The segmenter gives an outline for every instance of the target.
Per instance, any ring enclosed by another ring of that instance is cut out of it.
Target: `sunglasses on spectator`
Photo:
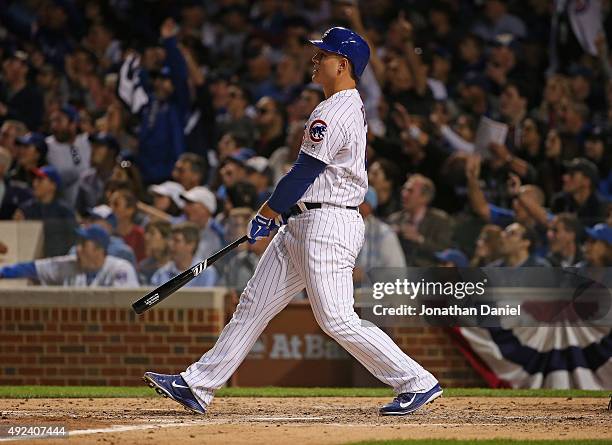
[[[268,108],[258,107],[256,107],[256,109],[257,113],[262,114],[266,114],[271,112],[272,110]]]
[[[80,165],[81,161],[81,157],[78,151],[74,145],[70,145],[70,152],[72,160],[74,165]]]

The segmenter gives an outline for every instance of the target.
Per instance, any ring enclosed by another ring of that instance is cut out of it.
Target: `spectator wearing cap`
[[[503,0],[486,0],[484,6],[483,15],[482,19],[473,26],[472,32],[487,42],[492,42],[499,34],[510,34],[517,38],[525,38],[527,35],[527,30],[523,21],[518,17],[507,12],[508,5]]]
[[[566,172],[563,176],[563,190],[553,197],[551,209],[554,213],[568,212],[575,213],[583,224],[587,225],[599,222],[604,219],[605,203],[603,199],[598,195],[597,190],[599,179],[599,175],[597,167],[590,161],[584,158],[576,158],[571,161],[565,163]]]
[[[356,260],[355,267],[353,274],[353,279],[355,283],[363,283],[365,276],[371,269],[376,268],[392,267],[401,268],[406,267],[406,260],[398,238],[396,234],[390,226],[376,217],[374,213],[377,206],[377,197],[375,189],[371,185],[365,195],[364,200],[359,207],[359,211],[363,218],[365,227],[364,236],[364,243]]]
[[[145,258],[145,245],[144,232],[143,228],[135,223],[137,211],[137,199],[133,192],[127,188],[121,187],[110,194],[109,205],[117,222],[115,232],[118,236],[122,237],[126,244],[132,248],[136,257],[136,261],[139,262]]]
[[[584,147],[584,152],[585,158],[589,160],[598,167],[599,175],[599,182],[598,191],[607,201],[612,201],[612,153],[610,149],[606,150],[606,146],[610,147],[612,143],[612,138],[606,134],[601,127],[594,127],[587,136]]]
[[[584,245],[584,254],[585,260],[578,265],[581,267],[608,267],[612,266],[612,227],[604,223],[599,223],[592,227],[586,229],[586,241]]]
[[[537,235],[534,231],[519,223],[512,223],[505,228],[502,233],[501,253],[502,258],[489,264],[490,267],[546,267],[551,265],[548,261],[535,255],[535,248],[537,244]]]
[[[46,138],[48,149],[47,159],[49,164],[56,168],[62,179],[63,188],[61,198],[69,207],[74,208],[76,204],[80,175],[89,169],[91,160],[91,147],[88,135],[84,133],[78,133],[78,111],[70,105],[66,105],[51,113],[50,120],[51,135]]]
[[[104,193],[104,187],[110,178],[118,156],[120,149],[118,142],[111,134],[99,132],[89,136],[89,140],[92,148],[91,155],[91,167],[80,174],[76,203],[76,209],[82,216],[89,209],[99,204],[103,201]]]
[[[576,265],[583,260],[582,252],[579,244],[583,238],[584,230],[581,223],[575,215],[568,213],[562,213],[555,216],[550,223],[548,231],[549,251],[547,258],[553,267],[571,267]]]
[[[257,154],[264,157],[269,158],[272,153],[280,147],[285,145],[286,141],[285,125],[283,116],[278,102],[270,97],[266,96],[260,99],[256,105],[256,112],[255,123],[257,127],[257,137],[253,147]]]
[[[21,205],[12,218],[18,220],[39,220],[43,222],[44,245],[43,250],[44,256],[48,257],[66,254],[74,241],[74,230],[76,223],[74,211],[58,200],[58,196],[62,186],[62,182],[58,172],[53,166],[48,165],[33,170],[35,177],[33,181],[33,199]]]
[[[269,166],[269,160],[261,156],[256,156],[247,160],[245,164],[247,175],[247,181],[255,187],[257,194],[257,201],[254,208],[259,208],[271,196],[273,184],[273,174],[272,170]]]
[[[2,66],[3,80],[0,84],[0,123],[10,119],[21,121],[32,131],[38,131],[42,124],[42,119],[44,111],[44,106],[43,97],[39,90],[28,80],[29,62],[27,53],[20,51],[15,51],[5,59]]]
[[[139,279],[142,285],[151,285],[151,278],[155,272],[169,261],[169,256],[168,241],[170,236],[172,225],[166,221],[151,221],[146,225],[145,232],[145,243],[146,257],[138,265],[138,269]]]
[[[125,243],[121,237],[114,235],[117,224],[116,219],[110,207],[103,204],[90,209],[83,217],[81,223],[85,227],[95,224],[99,226],[105,230],[109,236],[109,242],[107,250],[108,255],[126,260],[135,268],[137,264],[133,249]],[[69,254],[76,254],[76,244],[70,249]]]
[[[184,222],[172,227],[168,243],[168,247],[170,260],[155,272],[151,278],[151,285],[158,286],[168,281],[199,262],[201,260],[194,256],[198,248],[199,242],[199,229],[194,223]],[[214,287],[218,280],[218,274],[215,266],[210,266],[205,269],[196,277],[187,284],[186,287]]]
[[[223,235],[222,231],[214,222],[213,216],[217,209],[217,202],[214,194],[207,187],[199,186],[184,192],[181,196],[186,203],[184,208],[184,212],[188,221],[194,223],[200,231],[198,247],[194,256],[199,260],[206,259],[223,247]]]
[[[193,153],[183,153],[177,160],[172,171],[172,176],[173,180],[180,184],[185,190],[189,190],[195,187],[206,183],[207,177],[207,164],[205,159],[200,155]]]
[[[407,265],[423,267],[433,265],[433,254],[450,246],[453,222],[447,213],[430,205],[435,196],[435,187],[431,179],[419,174],[415,174],[410,176],[402,188],[401,194],[402,204],[402,210],[393,214],[389,218],[389,223],[397,233],[405,255]]]
[[[461,250],[457,249],[445,249],[445,250],[437,252],[434,255],[438,262],[438,266],[443,267],[449,267],[462,268],[469,267],[470,263],[467,257]]]
[[[160,184],[150,185],[148,191],[153,197],[153,206],[157,209],[166,213],[172,217],[178,217],[181,215],[185,202],[181,199],[181,195],[185,190],[181,184],[171,181],[167,181]]]
[[[20,186],[8,180],[7,175],[12,162],[11,154],[7,148],[0,146],[0,220],[7,220],[12,218],[14,213],[21,204],[31,199],[31,193],[29,189]]]
[[[10,178],[13,182],[17,182],[24,187],[31,188],[35,175],[32,173],[33,169],[39,168],[47,164],[47,159],[48,147],[45,141],[45,137],[39,133],[28,133],[17,138],[15,142],[17,161],[14,165],[14,167],[10,174]]]
[[[149,101],[143,108],[140,115],[139,149],[136,161],[141,171],[143,180],[147,184],[159,183],[171,177],[172,167],[178,158],[185,150],[185,141],[184,130],[190,109],[190,98],[187,67],[185,59],[178,47],[177,36],[178,29],[174,20],[168,18],[161,25],[160,32],[166,56],[162,70],[150,72],[153,83],[153,93],[149,95]]]
[[[88,227],[80,228],[76,230],[78,241],[75,254],[54,257],[23,263],[19,263],[0,268],[0,278],[8,279],[13,278],[26,278],[39,281],[43,286],[54,285],[69,287],[135,287],[139,285],[134,268],[128,261],[108,255],[109,235],[99,226],[95,224]]]

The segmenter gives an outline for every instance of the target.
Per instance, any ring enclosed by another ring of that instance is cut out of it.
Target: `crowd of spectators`
[[[370,187],[360,211],[366,223],[365,244],[356,262],[355,279],[358,283],[369,268],[442,265],[471,266],[612,266],[612,69],[608,46],[612,33],[597,35],[595,55],[584,50],[572,32],[566,12],[552,19],[552,2],[545,0],[439,0],[431,2],[380,0],[280,0],[158,1],[37,0],[4,2],[0,15],[0,219],[43,221],[45,259],[2,267],[0,277],[27,277],[45,284],[158,285],[245,233],[246,223],[297,157],[307,118],[324,96],[322,90],[311,83],[313,48],[305,41],[332,26],[346,26],[366,37],[373,53],[359,86],[368,122],[368,172]],[[269,240],[262,240],[201,275],[190,285],[244,288]],[[506,139],[481,147],[476,139],[482,117],[508,125]],[[602,0],[602,29],[612,29],[611,2]]]

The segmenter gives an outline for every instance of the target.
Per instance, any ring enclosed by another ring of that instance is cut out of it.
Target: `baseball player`
[[[364,222],[357,209],[368,188],[365,156],[367,125],[362,101],[355,87],[369,60],[370,50],[363,38],[348,28],[334,27],[324,33],[321,40],[310,41],[318,50],[312,60],[314,66],[312,80],[323,87],[326,99],[315,108],[307,122],[299,155],[290,172],[282,178],[271,196],[248,225],[247,234],[251,242],[267,237],[273,229],[284,223],[261,258],[253,276],[243,292],[233,317],[223,330],[215,346],[179,375],[166,375],[146,372],[144,380],[159,393],[169,397],[195,412],[204,413],[213,398],[215,390],[222,386],[241,363],[270,320],[289,303],[296,293],[306,289],[316,320],[324,331],[333,338],[380,380],[393,388],[397,395],[392,402],[380,408],[381,415],[401,415],[410,413],[440,396],[443,392],[435,377],[408,356],[379,328],[364,325],[354,311],[352,272],[364,238]]]
[[[60,285],[66,287],[138,287],[138,281],[136,272],[132,264],[123,259],[114,257],[107,254],[110,242],[109,234],[99,225],[94,224],[76,230],[78,240],[75,254],[53,257],[22,263],[0,267],[0,279],[13,278],[25,278],[38,280],[43,285]]]

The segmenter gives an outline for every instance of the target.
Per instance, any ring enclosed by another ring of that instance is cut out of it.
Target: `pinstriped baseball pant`
[[[271,319],[287,305],[295,294],[305,288],[316,320],[323,330],[349,352],[377,378],[393,388],[396,393],[427,391],[437,383],[436,378],[408,356],[378,327],[364,326],[354,310],[352,273],[356,257],[363,243],[364,223],[359,213],[353,210],[325,208],[310,210],[290,219],[288,224],[281,228],[261,258],[253,276],[246,286],[232,319],[224,328],[214,346],[181,374],[201,403],[206,406],[212,401],[215,390],[222,386],[242,362]]]

